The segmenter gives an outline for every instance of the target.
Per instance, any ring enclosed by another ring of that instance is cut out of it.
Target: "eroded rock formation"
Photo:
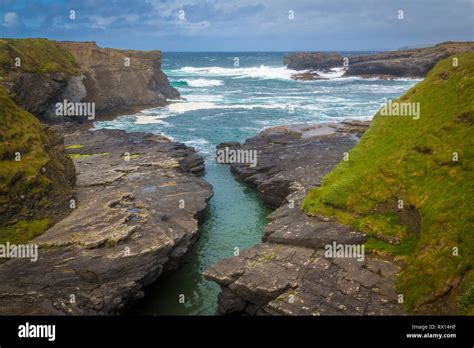
[[[161,51],[122,50],[98,47],[94,42],[60,42],[59,44],[71,53],[78,64],[84,79],[75,81],[79,85],[83,83],[86,93],[84,100],[96,103],[96,110],[99,117],[105,115],[116,115],[121,113],[137,111],[141,109],[167,105],[167,99],[175,99],[179,97],[178,91],[170,86],[168,79],[161,69],[162,57]]]
[[[166,105],[169,99],[179,98],[179,92],[171,86],[166,76],[161,70],[162,56],[161,51],[122,50],[98,47],[95,42],[59,42],[43,39],[1,39],[0,50],[5,53],[0,60],[0,70],[3,78],[0,83],[16,98],[16,102],[43,122],[52,123],[62,123],[71,121],[86,122],[87,118],[80,115],[68,116],[56,114],[56,104],[65,101],[75,103],[82,102],[95,103],[95,118],[114,116],[142,109]]]
[[[367,123],[345,122],[340,124],[307,125],[269,128],[243,144],[230,143],[220,145],[235,148],[258,150],[258,163],[255,168],[245,165],[231,165],[231,170],[237,179],[255,188],[266,204],[278,208],[269,215],[270,222],[265,231],[262,244],[241,252],[239,256],[223,260],[204,272],[205,277],[220,284],[222,289],[218,302],[218,314],[283,315],[361,315],[402,314],[404,308],[396,301],[395,280],[400,267],[392,262],[367,254],[363,261],[352,258],[328,258],[325,254],[325,245],[335,242],[342,244],[360,244],[366,241],[367,236],[352,229],[321,217],[309,217],[300,208],[307,189],[321,185],[322,179],[343,157],[344,153],[356,145],[358,138],[367,128]]]
[[[198,235],[198,224],[202,219],[212,192],[212,186],[196,176],[203,173],[204,160],[184,144],[169,141],[164,137],[141,133],[127,133],[116,130],[100,130],[96,131],[79,131],[66,135],[66,144],[75,163],[77,174],[77,200],[71,207],[71,214],[30,242],[39,246],[39,260],[33,263],[28,259],[12,259],[0,264],[0,314],[116,314],[126,309],[130,302],[143,296],[142,288],[157,279],[163,272],[176,269],[181,262],[185,261]]]
[[[415,78],[420,78],[425,76],[434,67],[436,63],[452,55],[470,51],[474,51],[474,42],[445,42],[432,47],[406,50],[390,51],[380,53],[347,57],[347,66],[344,76],[378,77],[386,79],[404,77]],[[289,54],[284,57],[284,63],[289,69],[300,70],[310,70],[312,73],[300,74],[295,74],[294,79],[311,80],[322,79],[316,72],[321,71],[326,72],[333,68],[340,68],[344,66],[344,57],[337,53],[313,52],[305,53],[293,53]]]

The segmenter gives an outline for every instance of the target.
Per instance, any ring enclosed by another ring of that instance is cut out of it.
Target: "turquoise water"
[[[269,211],[261,203],[254,192],[234,180],[227,166],[217,164],[213,157],[215,145],[225,141],[242,141],[257,134],[262,128],[283,124],[336,121],[349,118],[356,119],[369,119],[388,100],[400,96],[415,84],[417,80],[384,81],[375,79],[339,78],[341,72],[335,71],[327,75],[330,80],[307,82],[290,80],[291,74],[296,72],[286,69],[282,64],[284,53],[168,53],[164,55],[163,68],[173,85],[178,89],[185,100],[175,102],[164,108],[145,110],[137,114],[120,117],[111,121],[95,122],[95,128],[115,128],[130,131],[141,131],[162,134],[196,148],[206,158],[206,174],[204,178],[214,186],[214,196],[211,200],[208,217],[203,226],[192,260],[170,276],[161,279],[147,290],[147,296],[138,303],[132,313],[159,315],[206,315],[215,314],[219,289],[217,285],[202,278],[201,273],[217,261],[232,256],[236,247],[241,250],[259,243],[266,223],[265,217]],[[184,295],[184,304],[180,299],[180,295]]]

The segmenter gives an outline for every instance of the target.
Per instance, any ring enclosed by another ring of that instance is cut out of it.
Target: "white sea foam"
[[[140,116],[153,116],[157,118],[164,118],[164,116],[161,116],[161,117],[157,114],[157,110],[158,111],[163,109],[160,107],[159,108],[155,108],[147,109],[140,111],[137,115],[136,113],[135,117]]]
[[[213,147],[209,141],[203,138],[199,138],[197,139],[193,139],[185,141],[186,146],[191,146],[197,149],[200,153],[204,155],[208,155],[212,153],[213,151]]]
[[[162,120],[161,120],[159,116],[155,116],[139,115],[134,116],[136,117],[135,124],[156,124],[160,123],[161,124],[165,124],[167,123]]]
[[[199,79],[182,79],[177,81],[182,81],[186,82],[189,87],[214,87],[223,85],[223,81],[219,80],[211,79],[203,79],[197,78]]]
[[[220,109],[224,110],[229,109],[240,110],[269,109],[290,110],[290,106],[296,111],[300,110],[311,111],[318,111],[325,110],[329,108],[334,108],[336,104],[340,104],[339,107],[361,107],[365,106],[369,107],[375,105],[379,105],[379,103],[374,101],[368,102],[351,100],[338,97],[325,96],[315,99],[307,99],[312,103],[306,103],[294,102],[283,100],[279,103],[238,104],[228,104],[216,103],[209,101],[198,101],[202,98],[196,98],[196,101],[178,102],[170,104],[164,109],[162,109],[162,115],[156,118],[165,118],[171,116],[171,114],[179,114],[199,110],[203,110]]]
[[[378,94],[403,93],[411,87],[411,84],[396,85],[392,84],[388,85],[372,84],[363,84],[355,86],[348,86],[343,90],[353,94],[363,93]]]
[[[239,78],[247,78],[270,79],[277,79],[290,80],[292,74],[298,73],[297,71],[289,69],[283,66],[281,67],[271,67],[262,65],[259,67],[251,67],[247,68],[237,67],[233,68],[211,67],[185,67],[173,71],[173,73],[180,74],[188,74],[196,76],[219,76]]]
[[[215,94],[188,94],[183,96],[188,102],[218,102],[223,101],[225,97],[223,95]]]
[[[346,70],[344,67],[339,67],[335,68],[331,68],[330,71],[325,72],[319,71],[317,71],[317,74],[322,77],[331,79],[338,78],[342,77],[344,74]]]
[[[285,66],[277,67],[273,67],[262,65],[259,67],[250,67],[246,68],[238,67],[233,68],[211,67],[192,67],[188,66],[177,70],[173,70],[172,73],[181,74],[188,74],[193,76],[212,77],[219,76],[223,77],[244,78],[273,79],[291,80],[291,75],[306,72],[289,69]],[[332,68],[328,71],[316,71],[319,76],[337,81],[343,80],[347,81],[360,80],[371,80],[375,81],[380,79],[378,77],[366,78],[365,77],[353,76],[343,77],[343,76],[347,69],[344,67],[335,67],[337,68]],[[397,78],[396,81],[418,82],[421,79],[401,78]],[[197,79],[196,87],[203,87],[198,84],[205,83],[207,82],[201,82],[202,79]],[[187,81],[189,80],[183,80],[187,82],[189,86],[194,86]],[[220,81],[218,80],[208,80],[211,81]]]
[[[179,102],[177,103],[173,103],[167,106],[167,108],[170,112],[177,113],[181,113],[198,110],[205,109],[213,109],[217,107],[217,105],[211,102]]]
[[[397,81],[403,81],[415,83],[422,81],[424,79],[416,78],[411,78],[409,77],[403,78],[399,77],[401,78],[395,78],[392,80]]]
[[[205,145],[210,144],[209,141],[203,138],[197,138],[199,139],[194,139],[186,141],[186,144],[195,146],[200,145]]]
[[[320,96],[315,99],[316,102],[325,103],[337,103],[346,101],[348,99],[340,98],[342,97],[330,96]]]
[[[172,113],[183,113],[191,111],[201,110],[220,109],[243,109],[247,110],[258,109],[288,109],[289,104],[285,103],[279,103],[257,104],[217,104],[212,102],[206,101],[187,101],[185,102],[179,102],[173,103],[169,105],[164,109]],[[168,117],[169,115],[165,116],[160,117]]]

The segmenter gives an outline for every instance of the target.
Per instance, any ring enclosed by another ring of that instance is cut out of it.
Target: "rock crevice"
[[[369,254],[361,260],[350,258],[326,257],[325,246],[334,242],[344,245],[361,245],[367,240],[367,236],[349,227],[335,222],[308,216],[300,209],[307,189],[321,185],[323,177],[343,158],[343,154],[357,144],[359,136],[367,129],[367,123],[355,122],[344,122],[339,124],[303,125],[269,128],[243,144],[233,143],[220,144],[218,148],[227,147],[257,150],[259,163],[253,168],[247,165],[231,164],[231,170],[238,180],[256,188],[265,203],[278,208],[268,216],[270,221],[265,231],[262,244],[243,251],[238,256],[221,261],[203,273],[205,277],[220,284],[222,290],[218,299],[218,313],[226,315],[233,314],[262,315],[390,315],[403,313],[403,308],[397,301],[395,290],[395,278],[400,269],[398,265]]]

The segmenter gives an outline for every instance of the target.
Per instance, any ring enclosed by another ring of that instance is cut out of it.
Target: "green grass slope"
[[[45,75],[49,73],[59,73],[66,76],[79,75],[80,71],[72,55],[57,43],[46,39],[0,39],[0,243],[24,243],[40,234],[70,211],[68,203],[73,194],[73,186],[75,179],[74,167],[69,157],[65,155],[62,135],[41,124],[35,116],[18,106],[19,98],[6,90],[2,85],[10,89],[12,82],[21,75],[27,73]],[[19,153],[21,160],[16,161]]]
[[[0,75],[4,77],[16,71],[36,73],[50,73],[59,72],[70,76],[80,74],[79,69],[72,55],[57,43],[46,39],[32,38],[34,39],[0,39]],[[20,67],[15,66],[15,58],[20,58]]]
[[[68,201],[73,196],[72,188],[74,181],[74,170],[72,162],[65,154],[61,136],[55,132],[47,130],[34,116],[16,105],[4,88],[0,86],[0,235],[0,245],[6,242],[15,243],[23,243],[44,232],[49,225],[68,212]]]
[[[404,302],[408,312],[463,313],[474,314],[474,277],[472,269],[474,249],[474,53],[456,55],[460,64],[455,68],[452,57],[438,63],[423,81],[419,83],[397,101],[402,102],[420,103],[420,118],[416,120],[407,116],[382,116],[380,112],[376,114],[370,127],[357,146],[349,152],[349,160],[341,162],[325,179],[321,188],[313,189],[306,198],[303,207],[308,214],[332,216],[343,223],[352,225],[369,235],[366,249],[392,258],[404,265],[398,279],[398,292],[404,294]],[[399,204],[403,200],[403,209]]]

